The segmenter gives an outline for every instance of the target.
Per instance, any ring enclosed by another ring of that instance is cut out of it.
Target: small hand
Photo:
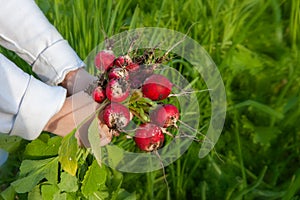
[[[98,79],[96,78],[98,77],[93,76],[87,72],[84,68],[79,68],[79,69],[69,72],[65,77],[65,78],[62,83],[60,83],[61,86],[67,89],[67,96],[69,96],[77,93],[78,92],[83,91],[91,84]]]
[[[95,111],[96,111],[98,105],[88,94],[83,91],[81,91],[69,97],[67,97],[65,102],[61,110],[57,114],[53,116],[45,127],[44,130],[55,134],[60,136],[64,136],[71,132],[74,128],[78,128],[75,135],[78,140],[78,144],[81,146],[90,147],[90,144],[88,140],[88,129],[91,123],[95,117],[99,120],[99,132],[101,139],[101,145],[105,145],[109,143],[112,139],[112,135],[108,127],[100,121],[96,115]]]

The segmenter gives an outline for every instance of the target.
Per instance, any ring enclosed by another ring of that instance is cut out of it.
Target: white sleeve
[[[17,135],[28,140],[32,140],[39,136],[39,135],[50,118],[61,109],[66,97],[66,91],[64,88],[57,86],[50,86],[38,80],[24,72],[13,63],[1,54],[0,55],[0,133],[7,133],[11,135]]]
[[[71,71],[84,66],[83,60],[81,60],[70,46],[67,41],[63,39],[53,25],[51,25],[34,1],[35,0],[0,0],[0,44],[8,49],[15,51],[16,53],[32,66],[33,70],[43,82],[52,85],[56,85],[62,82],[66,74]]]

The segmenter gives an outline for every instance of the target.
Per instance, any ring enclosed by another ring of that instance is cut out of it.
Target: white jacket
[[[83,62],[69,45],[58,32],[48,21],[33,0],[0,0],[0,45],[15,52],[28,63],[31,65],[33,70],[43,82],[25,73],[0,53],[0,133],[6,133],[12,135],[16,135],[29,140],[35,139],[40,133],[51,117],[61,109],[66,97],[66,91],[64,88],[57,86],[64,78],[68,72],[84,66]]]

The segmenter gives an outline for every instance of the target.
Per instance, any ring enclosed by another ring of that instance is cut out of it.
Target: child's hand
[[[88,94],[83,91],[81,91],[67,98],[61,110],[57,114],[53,116],[43,130],[45,131],[53,133],[57,135],[64,136],[71,132],[74,128],[78,128],[76,135],[79,145],[89,147],[90,145],[88,141],[88,129],[93,119],[98,118],[95,114],[96,109],[99,104],[94,101]],[[99,120],[99,133],[101,137],[101,145],[106,145],[111,141],[112,135],[109,130],[110,129]]]

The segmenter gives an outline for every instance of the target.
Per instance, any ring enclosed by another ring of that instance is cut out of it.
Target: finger
[[[113,137],[113,132],[103,123],[99,120],[98,124],[98,128],[100,136],[100,146],[104,146],[110,143]]]
[[[85,147],[89,147],[90,146],[88,141],[87,136],[89,125],[95,117],[95,111],[96,105],[97,103],[93,101],[93,100],[88,94],[83,91],[81,91],[71,96],[70,98],[72,98],[73,118],[77,129],[76,134],[79,140],[78,141],[79,144],[85,146]]]

